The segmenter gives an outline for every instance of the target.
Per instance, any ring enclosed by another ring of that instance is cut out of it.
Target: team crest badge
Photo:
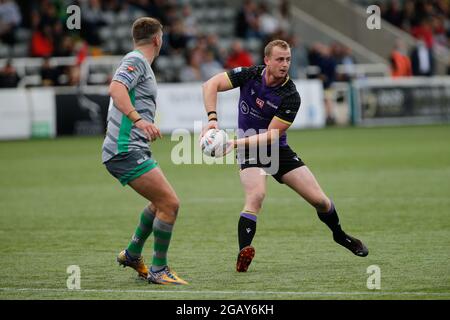
[[[261,108],[264,106],[264,101],[259,98],[256,99],[256,103],[260,109]]]

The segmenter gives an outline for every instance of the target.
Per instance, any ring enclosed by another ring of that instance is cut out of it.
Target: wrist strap
[[[213,121],[217,121],[219,120],[215,117],[213,118],[208,119],[208,122]]]
[[[211,114],[216,114],[217,116],[217,112],[215,111],[211,111],[207,113],[208,118]]]
[[[132,110],[125,116],[129,117],[130,114],[134,112],[138,112],[134,109]]]
[[[138,112],[134,109],[131,111],[126,115],[128,119],[132,121],[134,123],[135,123],[142,118]]]

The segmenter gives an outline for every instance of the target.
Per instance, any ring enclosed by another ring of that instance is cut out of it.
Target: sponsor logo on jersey
[[[265,102],[261,99],[259,98],[256,99],[256,104],[257,104],[259,108],[263,108]]]
[[[140,158],[142,159],[137,160],[137,164],[139,164],[139,165],[146,161],[148,158],[149,157],[144,156],[146,157]]]
[[[273,108],[275,109],[279,109],[277,108],[280,107],[274,104],[270,101],[267,101],[267,105],[268,105]]]
[[[235,68],[233,70],[232,69],[233,73],[238,73],[242,71],[242,67],[239,67]]]
[[[133,80],[133,79],[128,73],[124,71],[120,71],[117,75],[118,76],[124,78],[124,79],[129,81],[130,82],[134,81]]]
[[[248,114],[250,110],[248,106],[245,101],[242,101],[240,107],[242,114]]]
[[[251,94],[252,96],[256,93],[255,92],[252,88],[251,90]]]

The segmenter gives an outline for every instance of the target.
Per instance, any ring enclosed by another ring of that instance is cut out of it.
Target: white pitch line
[[[180,290],[129,290],[107,289],[75,289],[75,290],[51,288],[0,288],[0,291],[19,292],[24,292],[28,291],[35,292],[63,292],[72,293],[76,292],[95,293],[157,293],[162,294],[166,293],[171,294],[201,294],[234,295],[238,294],[259,295],[287,295],[306,296],[310,295],[317,296],[325,296],[342,295],[346,296],[351,295],[372,295],[376,296],[381,295],[408,296],[446,296],[450,297],[450,292],[445,293],[431,292],[383,292],[379,291],[369,292],[320,292],[308,291],[304,292],[272,291],[202,291]]]

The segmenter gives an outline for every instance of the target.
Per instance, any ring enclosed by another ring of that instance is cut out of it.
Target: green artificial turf
[[[169,253],[169,264],[191,285],[176,287],[151,285],[137,279],[133,270],[119,268],[115,260],[119,251],[126,247],[146,201],[128,187],[123,187],[109,174],[101,163],[102,137],[0,142],[0,299],[450,299],[450,125],[388,128],[355,128],[295,131],[289,132],[289,142],[313,172],[324,190],[335,202],[344,231],[365,241],[370,251],[369,257],[360,258],[334,243],[329,230],[317,217],[314,209],[292,191],[269,178],[267,194],[254,241],[256,256],[246,274],[235,273],[235,261],[237,254],[237,223],[243,204],[243,195],[236,165],[173,165],[170,152],[176,143],[167,136],[153,145],[154,155],[182,202]],[[66,268],[77,264],[81,270],[81,290],[68,290]],[[381,290],[367,289],[367,267],[378,265],[381,271]],[[144,255],[150,262],[152,242],[152,236],[144,249]]]

